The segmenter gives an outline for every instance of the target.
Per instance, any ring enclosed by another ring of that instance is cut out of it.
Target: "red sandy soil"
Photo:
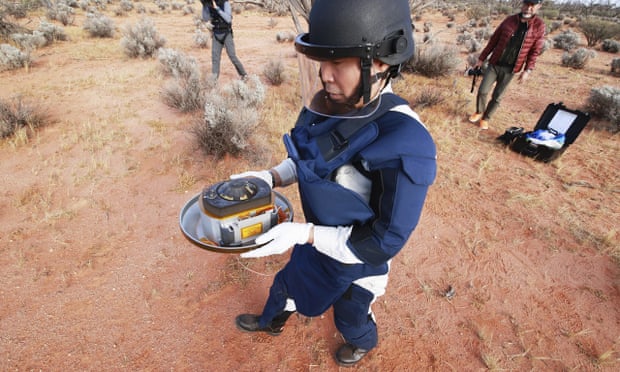
[[[163,103],[160,94],[165,82],[156,59],[128,59],[120,48],[121,27],[139,20],[139,14],[113,18],[119,28],[113,39],[91,39],[81,30],[84,14],[78,9],[75,25],[65,28],[71,39],[34,52],[31,68],[0,73],[0,99],[19,94],[46,107],[55,122],[32,135],[27,143],[5,140],[0,149],[1,182],[0,215],[0,371],[65,370],[300,371],[339,370],[332,356],[342,341],[334,326],[331,311],[318,318],[292,317],[281,337],[243,333],[234,328],[234,317],[241,312],[260,312],[273,276],[286,261],[287,254],[254,260],[199,249],[184,238],[177,223],[182,205],[204,187],[251,167],[271,165],[284,155],[278,133],[289,129],[270,127],[268,146],[274,158],[252,163],[242,158],[209,159],[195,149],[189,131],[192,115],[179,113]],[[620,267],[610,252],[617,248],[619,201],[618,140],[606,132],[588,130],[580,140],[591,152],[589,159],[580,158],[576,143],[557,166],[543,165],[500,148],[491,140],[508,126],[495,122],[486,134],[462,120],[472,106],[473,94],[455,122],[451,133],[434,125],[430,112],[421,113],[438,143],[440,174],[430,193],[422,220],[407,246],[394,261],[388,291],[373,307],[378,320],[380,343],[357,368],[362,371],[472,370],[555,371],[620,369]],[[558,67],[559,51],[543,54],[529,92],[512,89],[499,118],[534,123],[548,102],[564,101],[570,107],[582,104],[591,87],[619,83],[606,72],[611,56],[601,55],[587,72]],[[275,36],[278,31],[294,31],[290,17],[278,17],[276,26],[269,26],[269,16],[254,10],[234,15],[237,52],[249,72],[259,75],[269,60],[279,57],[293,73],[296,67],[292,43],[278,43]],[[210,68],[210,50],[193,46],[194,18],[177,12],[148,14],[167,41],[166,46],[194,55],[207,72]],[[462,157],[441,151],[447,142],[459,140],[468,148],[480,148]],[[610,231],[611,249],[601,250],[585,232],[593,224],[599,237]],[[224,54],[220,85],[238,77]],[[291,125],[299,105],[294,97],[280,109]],[[293,202],[297,218],[302,219],[295,188],[281,190]],[[455,75],[456,88],[468,92],[470,79]],[[577,216],[573,224],[556,223],[567,212]],[[442,29],[446,19],[438,14],[431,17],[436,28]],[[566,174],[575,165],[590,171],[579,175]],[[447,40],[455,40],[454,28],[439,33]],[[450,285],[457,291],[452,299],[443,295]],[[30,26],[36,28],[39,16],[30,17]],[[564,71],[558,79],[551,71]]]

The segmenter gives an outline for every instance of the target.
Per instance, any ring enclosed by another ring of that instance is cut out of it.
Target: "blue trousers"
[[[376,325],[370,314],[370,305],[374,298],[374,293],[352,283],[345,285],[341,292],[337,293],[332,297],[327,293],[320,294],[312,290],[312,286],[308,287],[308,283],[313,281],[309,278],[296,278],[297,268],[289,264],[277,274],[271,287],[270,292],[259,322],[261,327],[267,326],[276,318],[283,313],[288,298],[295,300],[295,295],[304,295],[305,299],[299,298],[300,304],[308,302],[308,296],[310,302],[322,302],[318,297],[327,298],[334,298],[327,304],[333,306],[335,325],[346,341],[360,348],[369,350],[377,346],[378,338]],[[304,314],[303,308],[298,307],[299,312],[308,316],[315,316],[316,314]]]

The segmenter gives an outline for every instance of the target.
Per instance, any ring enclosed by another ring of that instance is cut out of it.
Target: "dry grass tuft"
[[[33,131],[49,123],[49,118],[46,112],[38,105],[26,102],[20,95],[12,99],[6,100],[0,99],[0,138],[5,138],[10,137],[19,132],[22,136],[27,134],[19,131],[23,129]]]

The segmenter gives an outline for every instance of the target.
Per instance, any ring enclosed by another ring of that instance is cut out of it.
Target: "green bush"
[[[616,37],[620,35],[620,26],[616,23],[608,22],[596,19],[588,19],[579,23],[579,27],[586,38],[588,47],[593,47],[601,41],[605,39],[608,39]]]

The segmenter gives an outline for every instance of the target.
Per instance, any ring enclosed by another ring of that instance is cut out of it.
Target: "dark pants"
[[[212,72],[215,77],[219,77],[222,48],[225,48],[228,56],[236,69],[238,74],[242,77],[247,74],[241,62],[236,55],[232,31],[225,34],[219,34],[214,32],[212,40]]]
[[[489,65],[485,72],[477,94],[476,108],[476,112],[483,114],[483,119],[490,119],[493,114],[499,106],[501,100],[506,90],[514,75],[511,67]],[[491,99],[487,104],[488,95],[494,83],[495,83],[495,87],[492,92]]]
[[[357,347],[368,350],[374,348],[378,342],[378,337],[376,325],[369,312],[371,303],[374,298],[373,293],[359,286],[352,284],[349,288],[333,305],[335,325],[342,335],[345,340]],[[259,323],[262,328],[270,324],[279,323],[279,319],[285,314],[284,310],[288,296],[288,292],[281,273],[277,273],[271,288],[270,293],[262,313]]]

